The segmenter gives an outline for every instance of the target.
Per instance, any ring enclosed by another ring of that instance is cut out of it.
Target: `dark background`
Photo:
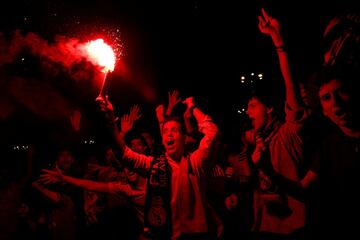
[[[123,53],[122,62],[131,76],[124,80],[120,70],[115,70],[109,96],[119,114],[127,111],[132,104],[140,103],[144,114],[145,127],[154,123],[154,118],[150,116],[158,102],[166,100],[168,90],[179,89],[183,97],[194,95],[201,106],[216,119],[225,135],[231,135],[239,127],[244,115],[237,112],[245,107],[245,96],[257,80],[257,73],[265,75],[261,81],[271,81],[273,86],[281,93],[281,81],[277,61],[277,57],[269,37],[261,34],[257,26],[257,20],[261,7],[265,7],[268,13],[280,20],[294,70],[295,79],[302,80],[307,78],[309,73],[320,64],[321,38],[324,27],[332,16],[353,12],[359,13],[356,2],[348,1],[265,1],[253,0],[231,1],[190,1],[186,0],[164,1],[153,1],[89,0],[85,2],[66,0],[44,1],[22,0],[2,2],[0,13],[0,29],[5,39],[9,39],[12,32],[18,29],[24,34],[32,32],[51,44],[56,35],[85,39],[98,35],[111,40],[118,34],[123,44]],[[7,92],[6,88],[2,88],[2,108],[12,109],[1,115],[1,144],[54,140],[63,142],[70,136],[66,133],[72,129],[66,116],[39,114],[40,105],[30,109],[26,104],[17,101]],[[61,72],[50,75],[52,79],[49,84],[61,98],[66,99],[72,109],[80,108],[83,114],[82,132],[86,138],[99,136],[101,132],[93,102],[96,91],[87,88]],[[39,63],[41,59],[24,51],[12,62],[1,66],[1,85],[11,84],[12,77],[16,76],[33,81],[33,85],[47,80]],[[135,85],[146,84],[155,92],[157,97],[149,100]],[[30,99],[36,98],[34,105],[46,104],[46,98],[41,98],[38,93],[28,92]],[[241,76],[246,76],[246,82],[241,84]]]

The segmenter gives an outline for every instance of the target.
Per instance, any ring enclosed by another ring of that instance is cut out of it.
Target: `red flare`
[[[89,58],[93,61],[95,61],[98,65],[102,67],[102,72],[106,73],[114,70],[116,58],[115,59],[115,54],[113,50],[110,46],[105,43],[103,39],[99,39],[91,41],[86,45],[86,49],[89,55]]]

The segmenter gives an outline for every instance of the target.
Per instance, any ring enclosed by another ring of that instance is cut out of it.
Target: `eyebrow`
[[[162,130],[180,130],[181,128],[177,126],[172,126],[174,127],[166,127]]]

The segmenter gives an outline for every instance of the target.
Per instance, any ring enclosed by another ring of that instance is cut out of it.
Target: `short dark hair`
[[[183,134],[186,134],[186,130],[184,122],[182,118],[177,116],[168,116],[170,117],[166,117],[163,123],[163,128],[167,122],[171,122],[172,121],[176,122],[180,124],[181,130]]]
[[[257,99],[258,100],[267,107],[272,108],[273,108],[273,115],[278,115],[281,109],[281,103],[280,99],[282,98],[282,95],[280,91],[276,87],[277,83],[273,83],[268,81],[263,81],[263,82],[255,84],[255,86],[251,91],[248,97],[248,101],[253,98]]]
[[[357,70],[352,67],[342,65],[344,66],[334,67],[328,67],[324,66],[319,69],[315,74],[311,82],[313,87],[316,87],[317,91],[319,90],[321,86],[335,79],[340,80],[347,84],[355,84],[356,81],[359,75],[359,70]]]
[[[281,88],[283,84],[280,82],[276,80],[264,79],[265,80],[255,82],[250,92],[250,98],[256,98],[260,101],[265,105],[269,107],[275,107],[278,103],[280,101],[282,90]]]
[[[322,86],[326,84],[335,79],[340,81],[343,83],[346,90],[352,97],[359,98],[356,94],[359,88],[358,77],[359,79],[359,70],[357,70],[352,67],[344,65],[340,67],[339,64],[337,67],[333,66],[323,66],[313,73],[308,81],[309,85],[308,87],[309,91],[313,97],[313,107],[317,110],[321,110],[321,106],[319,96],[319,91]],[[356,102],[358,100],[353,100]]]
[[[144,146],[148,147],[148,145],[145,139],[139,132],[135,131],[131,131],[127,133],[125,137],[125,140],[127,144],[131,144],[131,141],[135,139],[140,139],[141,141],[144,145]]]

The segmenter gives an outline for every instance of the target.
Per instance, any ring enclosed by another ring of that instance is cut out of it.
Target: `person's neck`
[[[268,130],[272,128],[272,126],[274,123],[276,119],[275,117],[270,116],[264,124],[263,126],[256,130],[254,131],[257,133],[264,133],[268,131]]]
[[[180,162],[181,158],[182,160],[183,152],[178,152],[180,153],[176,153],[169,155],[171,154],[167,154],[170,158],[176,162]]]

